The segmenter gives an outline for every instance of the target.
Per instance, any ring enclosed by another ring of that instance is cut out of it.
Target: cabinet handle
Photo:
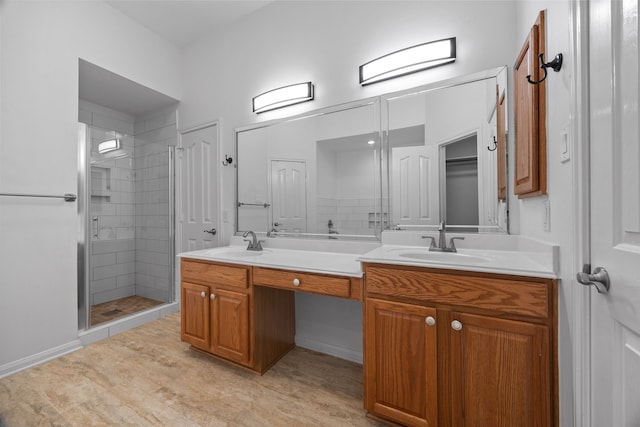
[[[293,285],[295,286],[299,286],[300,284],[300,280],[297,278],[296,277],[293,281]]]
[[[425,320],[427,325],[430,326],[434,326],[436,322],[434,317],[430,316],[427,316]]]
[[[453,320],[451,323],[451,325],[452,329],[456,331],[460,331],[461,330],[463,326],[461,322],[457,320]]]
[[[202,291],[200,294],[202,298],[205,298],[206,296],[206,292]]]
[[[216,295],[213,293],[210,294],[210,299],[213,300],[216,298]]]

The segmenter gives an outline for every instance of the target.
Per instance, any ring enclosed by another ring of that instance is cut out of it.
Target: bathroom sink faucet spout
[[[464,240],[464,237],[451,237],[449,247],[447,247],[446,238],[446,224],[443,220],[439,225],[438,231],[439,231],[438,245],[436,247],[435,241],[435,237],[431,236],[422,236],[423,239],[431,239],[431,243],[429,247],[429,251],[446,252],[457,252],[454,241],[455,239]]]
[[[262,241],[257,240],[257,237],[254,231],[246,231],[242,236],[244,237],[251,236],[251,239],[245,239],[243,240],[249,242],[247,248],[247,250],[254,251],[262,251],[263,249],[262,245]]]

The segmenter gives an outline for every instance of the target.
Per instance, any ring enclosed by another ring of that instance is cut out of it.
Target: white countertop
[[[356,244],[333,242],[318,242],[302,239],[267,239],[264,251],[248,251],[242,239],[233,239],[230,246],[179,253],[180,257],[281,269],[302,271],[356,277],[363,277],[361,262],[379,263],[423,267],[547,278],[556,278],[558,271],[558,245],[518,236],[466,236],[465,240],[457,242],[458,253],[445,253],[429,251],[421,237],[422,233],[394,233],[383,234],[382,244]]]
[[[237,245],[180,253],[179,257],[257,266],[272,268],[338,275],[352,277],[363,277],[361,265],[358,260],[359,254],[353,253],[330,252],[276,248],[265,248],[261,251],[247,251],[246,244],[242,246]]]
[[[362,262],[390,264],[481,272],[516,275],[533,277],[556,278],[550,256],[536,252],[531,252],[504,250],[493,250],[459,249],[457,253],[429,252],[428,248],[421,246],[391,245],[385,245],[364,254],[357,259]]]

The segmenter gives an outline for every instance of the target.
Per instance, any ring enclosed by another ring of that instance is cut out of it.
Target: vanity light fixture
[[[359,67],[359,81],[362,86],[405,75],[453,62],[456,60],[456,37],[449,38],[425,43],[393,52],[389,54],[385,55],[364,64]]]
[[[260,113],[312,100],[314,99],[314,85],[310,82],[304,82],[283,87],[265,92],[253,98],[253,112]]]
[[[121,146],[121,140],[117,138],[109,140],[107,140],[99,143],[98,146],[98,152],[102,154],[105,153],[113,151],[119,149]]]

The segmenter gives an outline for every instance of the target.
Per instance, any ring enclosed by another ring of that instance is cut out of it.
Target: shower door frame
[[[78,122],[78,136],[78,195],[77,199],[78,213],[77,262],[77,296],[78,318],[78,330],[83,331],[91,329],[90,318],[90,292],[88,288],[91,281],[90,272],[91,242],[90,238],[91,226],[87,216],[90,211],[90,200],[91,176],[90,169],[91,151],[88,147],[90,140],[89,133],[91,125]],[[169,281],[168,300],[158,306],[158,308],[176,302],[175,287],[175,198],[175,145],[168,145],[168,184],[169,188],[168,209],[168,245],[169,268],[168,277]]]

